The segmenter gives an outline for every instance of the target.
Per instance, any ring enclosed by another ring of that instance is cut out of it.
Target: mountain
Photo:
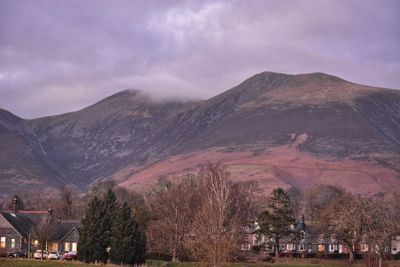
[[[373,194],[380,192],[388,192],[400,184],[400,91],[359,85],[322,73],[291,75],[269,72],[263,72],[252,77],[235,87],[208,100],[195,102],[157,101],[136,90],[122,91],[80,111],[32,120],[22,120],[5,111],[0,112],[0,145],[2,149],[0,161],[0,186],[3,192],[11,192],[15,187],[9,185],[7,181],[21,181],[28,184],[37,181],[37,187],[61,187],[65,184],[72,184],[84,191],[95,181],[113,179],[127,187],[149,184],[159,177],[196,172],[203,163],[221,161],[229,165],[233,178],[237,180],[257,180],[267,191],[277,186],[303,188],[319,183],[338,184],[360,193]],[[10,165],[10,158],[16,159]]]
[[[52,117],[43,118],[31,121],[30,124],[39,138],[39,140],[47,154],[55,164],[62,167],[64,171],[68,173],[70,181],[81,188],[85,188],[91,182],[107,178],[120,168],[133,163],[140,163],[146,160],[145,155],[150,154],[149,149],[152,145],[151,141],[176,115],[184,110],[187,105],[177,102],[157,102],[136,90],[126,90],[109,97],[80,111]]]
[[[34,131],[27,122],[19,118],[7,111],[0,109],[0,197],[8,192],[18,190],[29,190],[33,188],[40,189],[44,191],[50,191],[55,187],[60,188],[70,183],[62,177],[57,167],[49,160]]]

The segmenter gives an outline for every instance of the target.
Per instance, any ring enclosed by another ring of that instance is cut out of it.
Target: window
[[[250,244],[242,244],[241,247],[242,250],[250,250]]]
[[[318,247],[318,251],[320,252],[324,252],[325,250],[325,246],[323,244],[319,244]]]
[[[302,244],[299,245],[299,250],[302,251],[306,250],[305,249],[305,246]]]
[[[13,237],[11,240],[10,248],[15,248],[16,246],[16,241]]]
[[[64,245],[64,251],[68,252],[71,251],[71,243],[69,242],[65,242]]]
[[[51,243],[49,247],[50,247],[50,251],[58,251],[59,250],[58,247],[58,243],[52,242],[54,243]]]
[[[74,242],[72,244],[72,251],[76,252],[77,250],[77,244],[78,243]]]
[[[0,237],[0,248],[5,248],[6,246],[6,237]]]
[[[368,251],[368,245],[366,244],[361,244],[361,251]]]

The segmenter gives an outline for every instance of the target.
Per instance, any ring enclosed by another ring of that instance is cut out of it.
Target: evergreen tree
[[[98,230],[99,237],[100,237],[98,241],[102,249],[99,255],[99,259],[104,263],[106,263],[109,257],[108,252],[111,242],[111,230],[114,218],[117,205],[116,202],[116,197],[112,189],[110,187],[103,197],[103,201],[104,205],[101,209],[102,216],[100,222],[100,226]]]
[[[112,225],[111,247],[110,254],[110,258],[113,263],[120,264],[141,264],[145,262],[146,246],[146,240],[144,231],[142,229],[131,215],[131,208],[125,201],[123,205],[118,208],[115,215],[115,219]]]
[[[275,241],[275,255],[279,258],[279,242],[281,238],[285,236],[289,236],[294,233],[293,228],[295,221],[294,211],[293,210],[288,193],[281,188],[273,189],[270,199],[269,197],[268,209],[262,212],[259,217],[260,232],[270,238],[273,238]]]
[[[104,202],[95,196],[89,204],[86,210],[85,215],[81,222],[82,226],[79,230],[80,241],[78,249],[78,258],[86,262],[94,262],[100,260],[101,258],[103,248],[101,246],[99,241],[100,239],[100,230],[102,215],[102,207],[104,207]]]
[[[82,226],[79,232],[80,234],[80,244],[78,253],[78,257],[86,262],[101,262],[106,263],[108,259],[108,248],[110,247],[111,239],[111,229],[114,217],[116,206],[116,198],[114,193],[110,187],[101,200],[96,196],[93,199],[89,204],[84,218],[82,221]]]

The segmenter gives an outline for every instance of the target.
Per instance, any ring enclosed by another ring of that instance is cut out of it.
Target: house
[[[52,225],[51,232],[49,235],[51,237],[51,241],[46,243],[46,249],[50,251],[62,251],[66,252],[71,251],[77,251],[79,238],[78,231],[79,221],[68,221],[58,220],[53,218],[51,210],[47,211],[0,211],[0,252],[1,254],[19,251],[29,252],[39,248],[39,244],[38,240],[35,240],[35,228],[40,227],[40,223],[46,220],[50,220]]]
[[[250,250],[254,247],[263,245],[265,241],[265,237],[264,236],[259,234],[258,231],[260,228],[257,222],[247,224],[244,228],[244,232],[245,234],[243,242],[241,244],[241,250]]]
[[[44,216],[47,216],[47,212],[44,213],[39,211],[35,211],[28,214],[28,213],[2,211],[0,214],[0,251],[2,254],[6,252],[15,251],[27,251],[30,237],[35,225],[35,221],[38,222],[38,219]]]
[[[79,223],[80,222],[74,221],[61,221],[57,224],[55,237],[53,243],[51,243],[52,247],[51,247],[50,251],[58,251],[67,252],[72,251],[76,252],[78,247],[79,235],[78,231]]]
[[[397,236],[395,237],[391,240],[391,255],[400,255],[400,236]]]
[[[288,236],[281,237],[279,241],[279,252],[286,255],[305,257],[305,256],[330,257],[334,258],[343,257],[349,254],[351,250],[345,242],[337,237],[334,233],[312,233],[312,229],[305,224],[304,216],[301,216],[296,224],[291,226],[292,234]],[[246,236],[241,245],[241,249],[249,251],[258,246],[258,248],[264,247],[261,252],[273,254],[275,251],[275,241],[273,236],[270,237],[260,234],[258,230],[260,229],[259,225],[255,222],[247,225],[244,228]],[[400,258],[400,236],[392,238],[391,243],[385,249],[385,254],[391,254],[392,258],[396,259]],[[356,254],[361,257],[369,253],[370,246],[364,237],[358,244],[354,246]]]

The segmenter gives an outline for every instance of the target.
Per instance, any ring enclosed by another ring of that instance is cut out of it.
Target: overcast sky
[[[57,0],[0,0],[0,107],[26,118],[57,114],[82,108],[118,91],[130,88],[138,88],[160,97],[199,98],[208,98],[231,88],[250,76],[265,70],[288,73],[325,72],[355,82],[382,87],[400,88],[400,0],[355,1],[351,0],[263,1],[232,1],[173,1],[95,0],[91,1]]]

